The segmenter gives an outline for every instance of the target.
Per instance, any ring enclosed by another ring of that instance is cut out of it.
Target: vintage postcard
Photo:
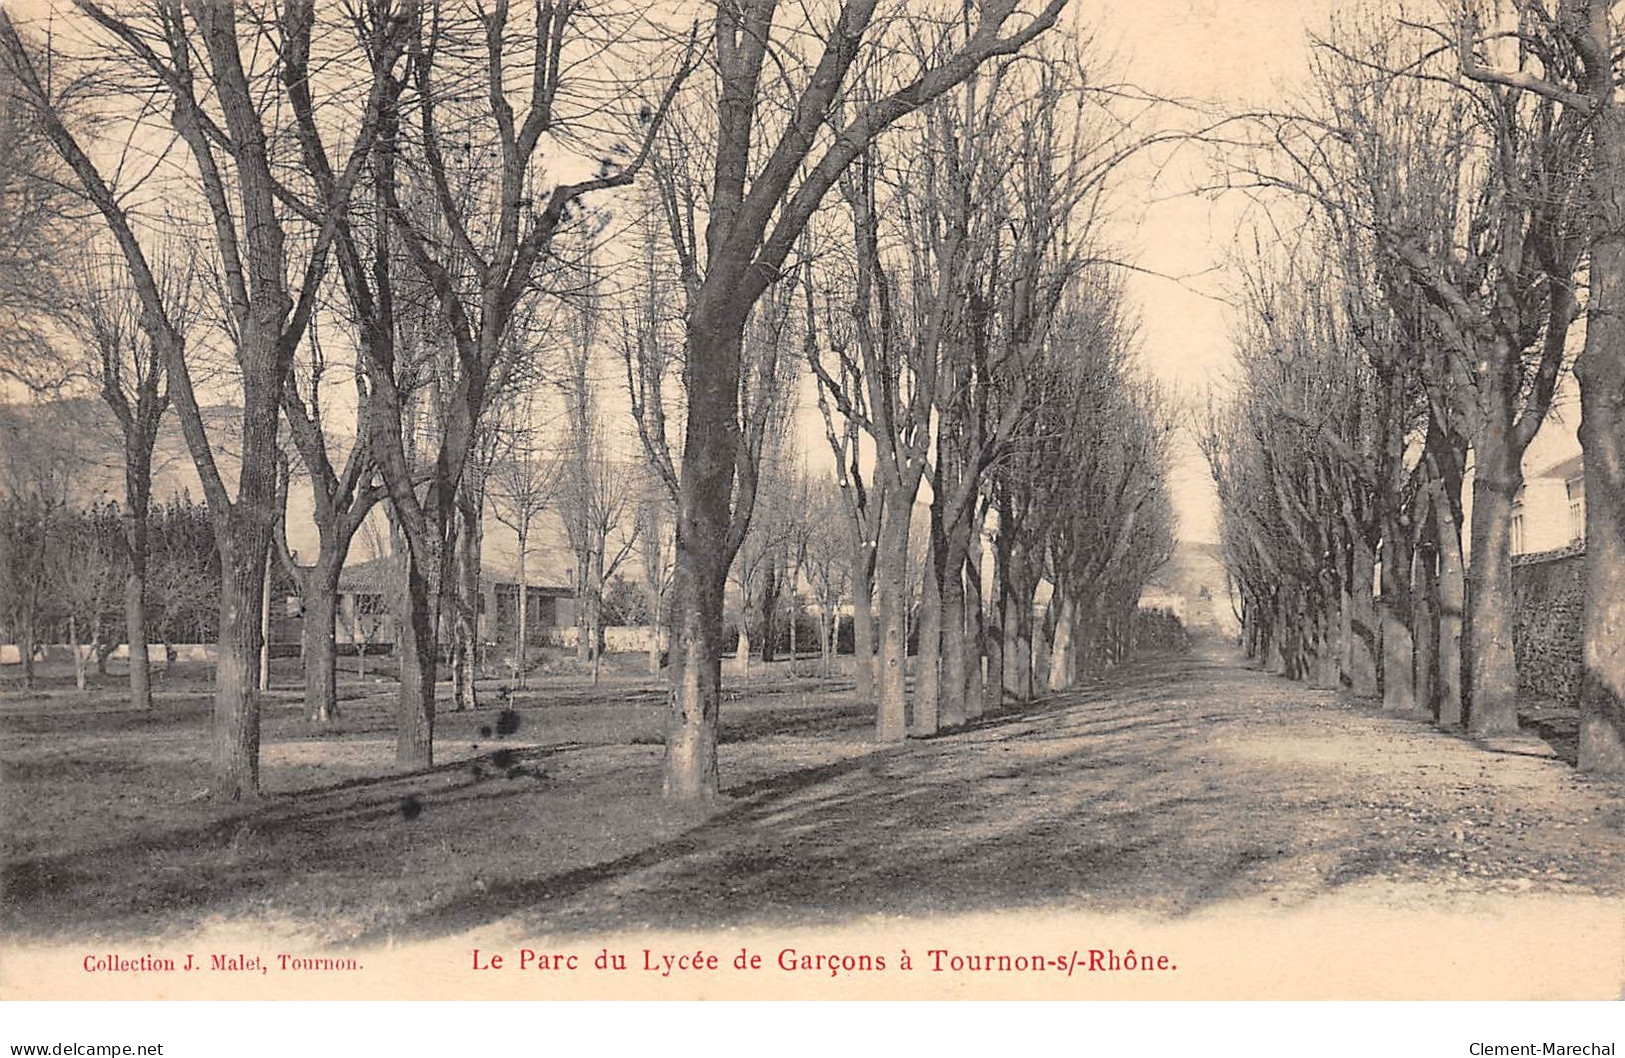
[[[1620,13],[1604,1],[1044,0],[581,3],[8,0],[0,10],[0,990],[5,1000],[1452,1000],[1618,1000],[1625,991],[1625,433],[1617,422],[1625,353],[1609,304],[1619,296]],[[1615,1043],[1557,1035],[1546,1054],[1612,1053]]]

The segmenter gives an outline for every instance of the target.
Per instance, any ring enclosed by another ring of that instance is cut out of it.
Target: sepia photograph
[[[9,0],[0,5],[0,998],[10,1000],[1621,1000],[1625,983],[1625,4],[1603,0]],[[1431,1054],[1614,1054],[1615,1038],[1567,1016],[1498,1036],[1465,1023]]]

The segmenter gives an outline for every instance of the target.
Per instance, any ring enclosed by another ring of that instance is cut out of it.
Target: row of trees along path
[[[1216,132],[1225,188],[1245,188],[1267,202],[1282,237],[1248,264],[1236,338],[1241,360],[1232,394],[1211,406],[1202,434],[1221,502],[1225,550],[1240,587],[1247,648],[1289,675],[1381,695],[1385,708],[1487,736],[1516,730],[1518,681],[1513,650],[1512,523],[1523,455],[1550,414],[1576,323],[1584,322],[1584,347],[1573,367],[1580,387],[1586,496],[1584,641],[1580,767],[1617,773],[1625,764],[1625,465],[1622,461],[1625,340],[1614,306],[1620,296],[1625,134],[1616,88],[1618,43],[1611,2],[1471,4],[1454,23],[1413,23],[1371,6],[1342,13],[1315,45],[1311,86],[1299,109],[1238,116]],[[1464,482],[1471,467],[1471,521],[1464,526]]]
[[[1099,230],[1111,179],[1138,140],[1062,0],[926,5],[850,0],[791,10],[770,0],[715,4],[691,23],[662,24],[640,5],[382,3],[357,12],[286,0],[262,10],[168,0],[137,10],[78,0],[67,10],[0,10],[10,256],[4,258],[9,374],[56,393],[87,377],[123,431],[133,704],[149,703],[143,585],[154,445],[162,415],[176,414],[206,502],[220,568],[212,794],[226,801],[257,797],[266,564],[278,561],[303,599],[308,717],[321,724],[336,716],[334,617],[339,572],[380,505],[401,560],[397,763],[412,770],[432,765],[441,643],[450,644],[455,707],[475,705],[478,569],[484,511],[494,508],[527,545],[531,522],[552,498],[575,497],[569,532],[589,612],[638,535],[652,612],[672,620],[664,792],[677,800],[714,798],[725,591],[764,491],[783,487],[797,392],[816,391],[842,499],[822,501],[849,527],[847,589],[858,620],[858,695],[873,700],[882,742],[970,720],[1007,696],[1032,697],[1040,642],[1051,688],[1128,651],[1138,590],[1171,551],[1173,521],[1165,484],[1173,414],[1129,354],[1134,332]],[[596,362],[617,352],[646,464],[633,534],[609,551],[611,518]],[[835,604],[829,543],[792,535],[790,572],[777,563],[754,597],[764,605],[808,571]],[[905,682],[910,525],[927,525],[915,692]],[[304,564],[287,547],[288,493],[307,483],[320,547]],[[548,385],[566,405],[565,458],[543,460],[535,409]],[[1054,591],[1042,625],[1032,616],[1041,581]]]

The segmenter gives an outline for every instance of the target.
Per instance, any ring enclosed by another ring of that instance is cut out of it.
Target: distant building
[[[1585,488],[1582,456],[1574,455],[1537,474],[1529,475],[1514,499],[1511,532],[1511,553],[1517,555],[1549,552],[1583,544],[1585,536]]]
[[[1215,543],[1191,541],[1179,541],[1171,558],[1153,576],[1141,593],[1139,603],[1140,609],[1163,609],[1173,612],[1190,632],[1231,636],[1239,634],[1240,622],[1233,608],[1221,546]]]
[[[400,636],[393,600],[403,590],[404,567],[399,557],[387,556],[346,564],[339,578],[335,639],[342,653],[388,653]],[[566,581],[561,582],[552,564],[531,555],[527,562],[526,638],[532,646],[542,646],[559,638],[556,630],[575,625],[575,591]],[[482,642],[511,645],[518,630],[518,575],[500,556],[485,555],[480,582],[479,633]],[[283,654],[298,646],[302,631],[301,599],[290,592],[274,608],[271,635],[273,648]]]
[[[6,457],[27,457],[27,445],[50,444],[67,475],[65,500],[71,508],[125,500],[123,442],[108,408],[97,399],[79,398],[56,401],[0,404],[0,468]],[[394,644],[396,632],[389,592],[399,590],[399,560],[385,555],[389,533],[382,503],[371,512],[370,525],[357,534],[341,577],[335,639],[347,654],[365,645],[370,652]],[[536,519],[527,556],[527,638],[538,644],[559,639],[558,629],[575,625],[574,564],[552,512]],[[517,629],[518,568],[516,534],[488,513],[482,526],[481,637],[488,642],[512,642]],[[151,502],[155,509],[184,495],[201,504],[205,496],[176,414],[164,416],[154,445]],[[309,480],[299,476],[299,461],[293,457],[294,480],[289,485],[286,530],[295,557],[314,555],[319,547]],[[240,462],[235,441],[241,418],[241,409],[216,404],[201,409],[222,478],[234,489]],[[299,598],[289,590],[271,595],[271,645],[285,653],[299,644],[302,626]]]

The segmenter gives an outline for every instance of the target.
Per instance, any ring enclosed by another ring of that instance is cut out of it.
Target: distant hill
[[[99,399],[79,398],[53,401],[0,404],[0,475],[21,476],[46,465],[65,481],[65,502],[74,509],[100,502],[124,502],[125,492],[122,440],[110,410]],[[151,501],[155,507],[184,495],[203,503],[205,495],[176,414],[172,411],[163,417],[154,447]],[[573,560],[556,512],[550,510],[537,519],[530,542],[525,578],[534,586],[567,587],[574,582]],[[217,466],[229,489],[235,491],[240,463],[238,444],[241,409],[218,405],[203,408],[205,427],[215,451]],[[314,505],[308,480],[296,475],[289,489],[287,525],[288,544],[300,561],[308,561],[319,551],[319,538],[312,519]],[[498,579],[517,580],[517,541],[514,533],[488,513],[484,522],[483,566]],[[381,556],[388,544],[387,522],[381,505],[372,512],[372,532],[361,532],[352,545],[348,563],[356,565]]]
[[[123,502],[125,494],[123,440],[110,410],[98,399],[77,398],[50,402],[0,404],[0,460],[14,474],[24,472],[23,464],[39,461],[39,447],[49,445],[49,456],[68,470],[68,502],[74,507],[99,502]],[[154,447],[152,471],[152,501],[157,506],[184,494],[201,503],[203,498],[202,488],[175,414],[164,415]],[[238,463],[233,442],[241,411],[218,405],[203,410],[205,426],[216,445],[220,470],[234,486]]]

